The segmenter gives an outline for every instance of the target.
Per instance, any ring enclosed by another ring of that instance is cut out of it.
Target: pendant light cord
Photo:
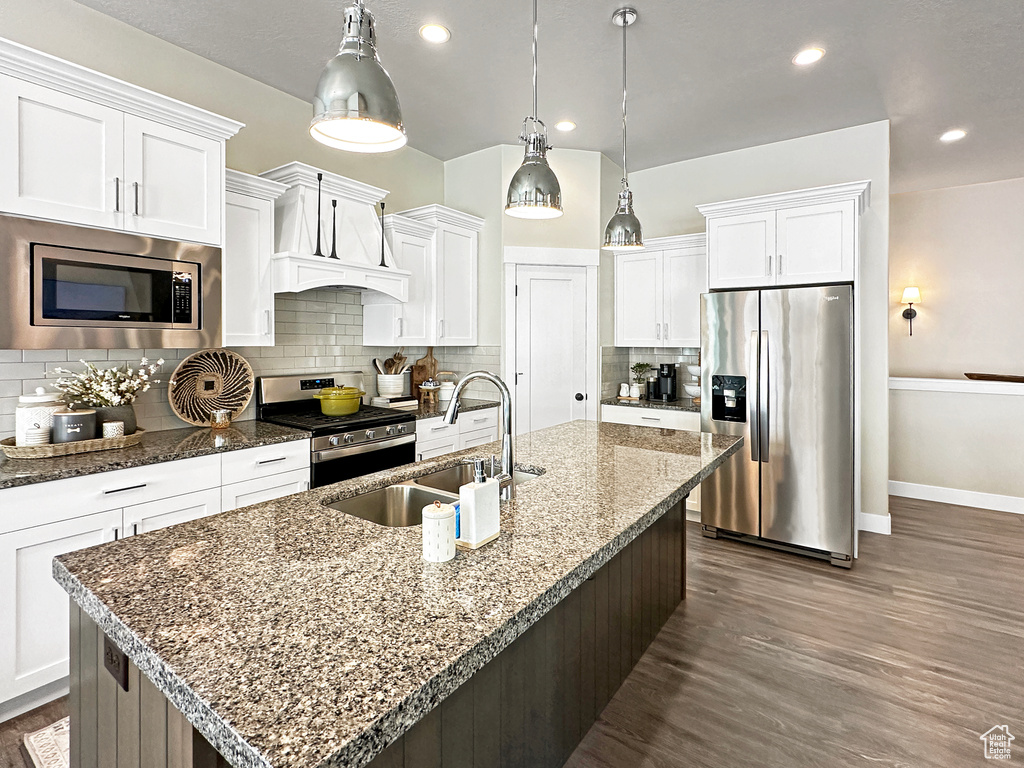
[[[628,188],[627,152],[627,110],[626,106],[627,92],[626,61],[627,63],[626,46],[626,31],[628,25],[624,14],[622,28],[622,48],[623,52],[622,75],[622,88],[623,92],[622,103],[622,132],[623,144],[622,148],[623,160],[623,184],[624,188]]]
[[[533,106],[532,119],[536,122],[538,114],[538,7],[537,0],[533,0]]]

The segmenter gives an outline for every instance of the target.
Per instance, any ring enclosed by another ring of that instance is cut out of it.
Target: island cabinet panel
[[[555,768],[565,763],[685,595],[685,555],[684,498],[535,623],[369,763],[370,768]],[[104,667],[104,634],[72,599],[71,606],[71,768],[225,768],[230,765],[130,661],[127,692]]]

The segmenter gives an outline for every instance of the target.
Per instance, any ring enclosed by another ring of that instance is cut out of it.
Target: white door
[[[586,418],[587,369],[587,290],[586,269],[581,267],[518,266],[516,270],[516,347],[515,351],[516,369],[513,379],[515,391],[516,434],[522,434],[569,421]]]
[[[616,254],[614,279],[615,307],[614,325],[616,347],[653,347],[662,346],[662,292],[660,286],[662,276],[661,253],[656,251],[641,251]]]
[[[52,578],[52,559],[59,555],[113,540],[115,530],[121,526],[121,510],[117,509],[0,535],[0,700],[8,700],[67,676],[69,657],[69,596]]]
[[[391,244],[393,254],[397,268],[410,271],[408,301],[398,307],[394,344],[409,346],[428,346],[434,344],[435,318],[435,276],[432,239],[395,231]]]
[[[124,223],[123,114],[116,110],[7,76],[0,77],[0,211],[32,217],[57,220],[111,229],[121,229]]]
[[[774,284],[774,260],[776,244],[776,211],[768,211],[709,219],[707,224],[709,272],[708,282],[711,289],[770,286]]]
[[[222,256],[223,346],[274,346],[274,296],[271,278],[271,266],[274,219],[274,201],[255,198],[229,191],[226,195],[225,218],[225,238]]]
[[[221,142],[130,115],[126,115],[124,148],[127,201],[125,230],[171,239],[187,240],[220,245],[222,240],[221,223],[222,190],[224,186]]]
[[[854,281],[857,226],[856,203],[851,200],[778,210],[777,215],[777,240],[778,246],[777,283],[790,285]]]
[[[662,346],[700,348],[700,294],[707,292],[707,263],[705,250],[701,248],[675,248],[663,251],[663,286],[664,304],[662,338]]]
[[[437,344],[443,346],[476,346],[477,339],[477,233],[469,231],[441,228],[437,234],[438,253],[437,258],[438,334]]]
[[[125,535],[135,535],[163,528],[216,514],[221,511],[221,491],[219,487],[127,507],[123,511]]]

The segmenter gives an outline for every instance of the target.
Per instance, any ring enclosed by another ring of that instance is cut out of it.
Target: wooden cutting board
[[[419,385],[428,379],[436,376],[438,369],[438,362],[433,355],[433,347],[428,347],[427,354],[422,358],[416,361],[412,368],[411,381],[411,393],[413,397],[419,399]]]
[[[1024,383],[1024,376],[1013,375],[978,373],[965,373],[966,377],[971,380],[999,382]]]

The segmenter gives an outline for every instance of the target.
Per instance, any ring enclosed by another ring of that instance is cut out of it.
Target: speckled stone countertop
[[[489,408],[495,408],[499,406],[500,402],[496,401],[473,399],[461,397],[460,413],[464,413]],[[432,404],[426,405],[422,404],[415,412],[417,419],[424,419],[438,417],[443,415],[446,407],[441,407]]]
[[[207,428],[188,428],[169,430],[147,431],[138,445],[126,448],[43,459],[8,459],[0,454],[0,489],[170,461],[309,438],[310,432],[249,420],[235,421],[230,428],[219,430]]]
[[[700,412],[701,408],[699,404],[695,404],[691,398],[683,397],[671,402],[657,400],[653,401],[644,400],[634,401],[620,401],[613,397],[601,400],[601,405],[612,405],[628,407],[653,409],[662,410],[671,410],[691,412]]]
[[[736,437],[579,421],[516,437],[518,468],[544,468],[544,475],[518,486],[516,501],[503,505],[500,539],[474,552],[461,552],[447,564],[421,560],[421,527],[387,528],[334,510],[325,504],[496,451],[492,444],[75,552],[54,560],[54,576],[84,610],[233,766],[287,768],[365,765],[681,499],[742,445]]]

